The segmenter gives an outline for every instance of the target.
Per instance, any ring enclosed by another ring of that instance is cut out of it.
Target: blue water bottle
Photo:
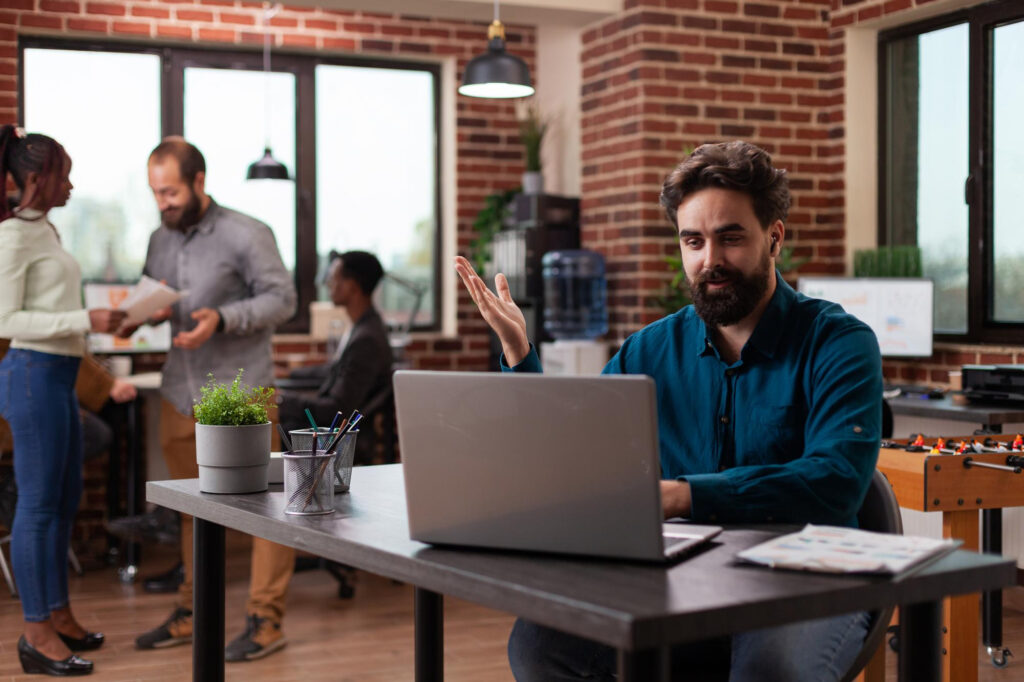
[[[606,333],[608,329],[606,294],[605,262],[601,254],[588,250],[562,250],[546,253],[542,259],[545,307],[544,312],[544,328],[554,339],[593,339]]]

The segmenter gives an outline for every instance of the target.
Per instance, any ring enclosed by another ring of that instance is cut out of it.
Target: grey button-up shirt
[[[199,398],[199,391],[211,372],[218,381],[230,382],[240,368],[244,368],[243,382],[251,386],[270,386],[273,381],[271,337],[275,327],[293,316],[297,298],[294,284],[283,264],[271,229],[261,221],[221,206],[212,201],[199,223],[184,233],[161,226],[152,234],[149,242],[144,273],[179,290],[188,290],[188,295],[172,307],[172,335],[195,327],[191,312],[204,307],[218,309],[223,321],[223,331],[215,332],[199,349],[189,350],[172,347],[163,370],[161,394],[183,414],[192,414],[193,402]]]

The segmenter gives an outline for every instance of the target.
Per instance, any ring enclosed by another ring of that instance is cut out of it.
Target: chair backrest
[[[393,385],[390,380],[386,385],[369,399],[363,411],[366,416],[367,431],[374,431],[372,441],[374,453],[369,463],[378,463],[378,459],[383,463],[392,463],[396,462],[395,449],[396,432],[395,423],[395,411]],[[364,441],[361,434],[359,443]],[[379,424],[379,433],[375,433]]]
[[[876,469],[873,474],[867,493],[857,516],[859,528],[865,530],[898,534],[903,534],[903,527],[898,503],[889,481],[882,472]],[[883,641],[894,611],[895,606],[879,611],[872,612],[865,640],[857,657],[843,678],[843,682],[852,682],[871,659]]]

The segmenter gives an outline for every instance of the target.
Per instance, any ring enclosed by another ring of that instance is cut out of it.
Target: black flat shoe
[[[98,649],[103,645],[105,638],[103,633],[88,632],[83,638],[75,638],[59,633],[58,634],[67,647],[74,651],[89,651]]]
[[[74,654],[62,660],[51,659],[38,651],[28,643],[24,636],[20,636],[18,643],[18,653],[23,671],[27,674],[45,674],[53,676],[79,676],[91,674],[93,670],[93,663],[80,658]]]

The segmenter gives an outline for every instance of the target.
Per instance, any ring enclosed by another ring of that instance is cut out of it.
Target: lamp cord
[[[264,2],[265,11],[263,16],[264,32],[264,50],[263,59],[264,81],[265,129],[265,148],[270,150],[270,133],[271,117],[270,94],[270,39],[269,21],[279,10],[279,6],[271,6],[269,2]]]
[[[494,3],[494,21],[497,21],[496,22],[500,20],[499,15],[499,0],[495,0]]]

